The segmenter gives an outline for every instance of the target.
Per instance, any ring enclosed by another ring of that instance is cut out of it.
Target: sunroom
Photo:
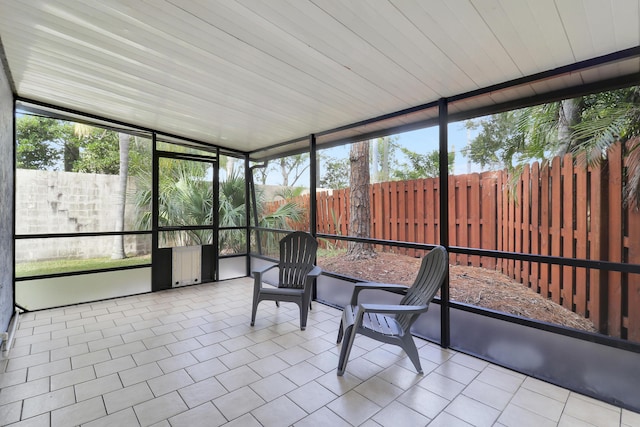
[[[341,1],[87,2],[0,0],[1,103],[0,108],[0,330],[5,351],[0,362],[0,412],[9,423],[74,424],[70,409],[93,401],[105,413],[76,423],[130,421],[135,424],[204,422],[274,425],[312,425],[322,418],[349,424],[393,425],[395,411],[410,410],[416,424],[518,425],[520,420],[605,425],[596,414],[571,410],[571,393],[593,399],[621,425],[639,424],[640,284],[640,155],[640,1]],[[416,375],[403,353],[361,341],[351,376],[335,380],[336,346],[328,346],[356,282],[411,284],[423,256],[437,244],[449,252],[449,274],[438,296],[412,330],[434,374],[451,379],[459,390],[449,397],[428,374]],[[255,327],[249,327],[251,271],[278,259],[278,240],[294,230],[308,231],[319,241],[317,264],[324,270],[316,283],[308,331],[292,331],[297,310],[263,304]],[[531,386],[488,403],[475,382],[488,369]],[[539,387],[565,397],[556,414],[519,402]],[[294,370],[305,350],[323,375],[308,383],[273,366]],[[368,201],[353,201],[355,167],[364,158]],[[318,408],[297,401],[296,397],[312,387],[334,397]],[[111,394],[131,387],[150,397],[122,407]],[[172,408],[171,394],[185,407],[158,419],[148,415],[156,405]],[[202,402],[184,390],[197,386],[221,392]],[[96,402],[86,386],[91,380],[107,386]],[[256,398],[254,407],[235,413],[234,402]],[[234,370],[256,382],[235,388]],[[84,369],[92,371],[76,383],[65,379]],[[422,399],[407,397],[419,381]],[[286,383],[293,386],[276,397],[271,392]],[[270,419],[279,409],[295,418]],[[378,386],[391,394],[388,400],[377,395]],[[241,365],[234,351],[251,356]],[[364,202],[364,218],[352,208]],[[145,365],[144,380],[133,380]],[[496,413],[473,409],[485,404]]]

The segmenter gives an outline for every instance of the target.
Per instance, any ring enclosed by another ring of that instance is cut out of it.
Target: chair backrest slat
[[[407,293],[400,302],[401,305],[424,305],[428,306],[444,282],[448,265],[448,258],[446,250],[440,246],[436,246],[423,258],[420,269],[412,286],[408,289]],[[403,329],[407,331],[418,316],[407,314],[396,315],[396,319]]]
[[[318,244],[315,238],[308,233],[298,231],[289,234],[280,240],[280,269],[279,286],[289,288],[303,288],[306,276],[313,268]]]

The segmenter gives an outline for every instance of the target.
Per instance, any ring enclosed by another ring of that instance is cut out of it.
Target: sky
[[[448,129],[448,136],[449,142],[448,146],[449,152],[455,152],[454,170],[453,174],[464,174],[481,171],[479,165],[471,164],[461,151],[468,143],[472,139],[477,135],[477,130],[467,130],[463,122],[450,123]],[[438,126],[434,126],[427,128],[397,134],[399,144],[414,152],[422,154],[429,153],[439,148],[439,130]],[[326,155],[334,157],[344,157],[348,156],[348,145],[328,149],[321,151]],[[271,171],[267,179],[267,184],[278,185],[283,181],[278,171]],[[308,179],[302,179],[295,185],[300,185],[308,187],[310,181]],[[402,154],[398,151],[395,156],[402,161]]]

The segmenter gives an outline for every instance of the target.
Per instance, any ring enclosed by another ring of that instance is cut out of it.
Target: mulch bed
[[[585,331],[596,332],[595,328],[589,320],[544,297],[519,283],[515,282],[500,272],[483,268],[451,265],[450,270],[450,295],[452,300],[482,307],[510,314]],[[318,258],[318,265],[325,270],[370,281],[411,285],[420,266],[421,259],[392,253],[379,252],[375,258],[352,261],[348,260],[343,254],[335,256]]]

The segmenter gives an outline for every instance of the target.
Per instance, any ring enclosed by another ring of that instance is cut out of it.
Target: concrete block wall
[[[115,231],[115,209],[118,190],[118,175],[112,175],[18,169],[16,173],[16,234],[78,233]],[[54,239],[40,239],[18,240],[16,246],[16,262],[73,258],[89,258],[110,256],[114,237],[105,235],[104,237],[81,237]],[[126,236],[125,241],[125,250],[129,256],[150,252],[150,236]],[[127,200],[125,224],[125,230],[133,230],[137,212],[133,200]],[[135,192],[135,181],[130,179],[128,185],[128,194]]]

